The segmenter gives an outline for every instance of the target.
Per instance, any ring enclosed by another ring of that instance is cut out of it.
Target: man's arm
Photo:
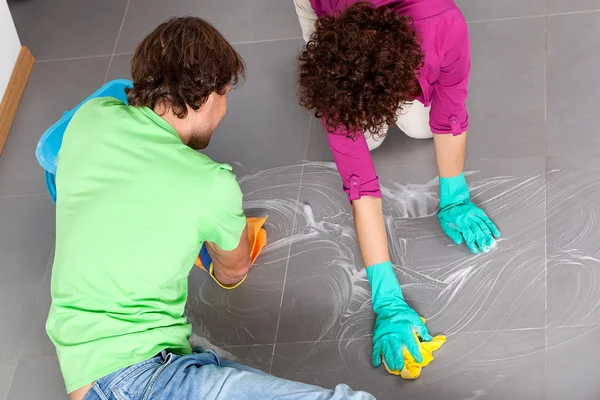
[[[251,267],[250,248],[248,237],[248,229],[246,225],[241,235],[238,246],[234,250],[228,251],[222,250],[216,243],[206,242],[207,249],[212,259],[213,265],[213,274],[218,281],[225,286],[232,286],[240,282],[246,275]]]
[[[243,207],[243,195],[230,166],[223,164],[216,175],[212,188],[208,194],[210,201],[206,207],[205,223],[202,230],[205,247],[212,260],[212,275],[222,286],[235,286],[243,280],[251,266],[247,222]]]

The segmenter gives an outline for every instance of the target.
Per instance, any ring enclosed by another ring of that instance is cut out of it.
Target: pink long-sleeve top
[[[467,88],[470,69],[470,45],[467,24],[461,12],[452,0],[368,0],[375,5],[392,8],[400,15],[413,17],[415,30],[419,33],[424,57],[424,65],[417,76],[422,91],[417,100],[430,107],[430,126],[433,133],[459,135],[468,130],[468,114],[466,108]],[[339,128],[336,132],[328,133],[328,142],[333,154],[336,165],[342,179],[344,191],[348,194],[349,202],[364,196],[382,197],[376,172],[364,136],[359,134],[355,139],[349,138],[344,128]],[[359,0],[310,0],[314,11],[319,17],[343,10]]]

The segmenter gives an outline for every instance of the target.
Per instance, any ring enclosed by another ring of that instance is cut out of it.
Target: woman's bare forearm
[[[445,178],[455,177],[463,172],[464,168],[467,133],[466,131],[460,135],[454,136],[451,134],[434,134],[434,142],[436,154],[436,159],[440,177]]]
[[[366,267],[390,261],[386,229],[383,215],[381,199],[369,196],[364,196],[352,202],[356,233],[363,261]]]

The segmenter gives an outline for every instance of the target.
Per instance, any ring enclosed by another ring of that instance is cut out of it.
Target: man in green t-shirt
[[[251,266],[246,221],[242,206],[242,193],[229,165],[217,163],[195,150],[206,148],[213,132],[225,114],[227,93],[243,74],[245,66],[239,55],[214,27],[199,18],[174,18],[162,24],[139,44],[132,59],[133,88],[127,92],[129,106],[109,97],[93,99],[79,109],[67,128],[59,155],[57,176],[56,247],[51,284],[52,302],[46,328],[49,336],[55,345],[67,390],[72,400],[143,399],[269,399],[273,398],[304,399],[364,399],[372,396],[338,385],[334,391],[280,379],[218,357],[214,352],[190,347],[191,327],[184,315],[188,275],[203,243],[212,257],[214,278],[224,286],[234,287],[244,278]]]

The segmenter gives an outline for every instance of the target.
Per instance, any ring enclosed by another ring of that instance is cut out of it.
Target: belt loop
[[[163,349],[163,350],[160,351],[160,355],[162,358],[164,363],[170,355],[171,354],[167,352],[167,351]]]

